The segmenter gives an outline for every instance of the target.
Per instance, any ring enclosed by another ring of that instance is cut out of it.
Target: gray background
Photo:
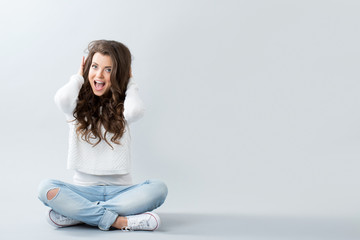
[[[169,188],[168,200],[159,210],[173,225],[169,229],[176,229],[177,216],[182,216],[184,230],[188,218],[212,216],[225,220],[229,216],[248,216],[252,219],[264,219],[264,226],[276,219],[281,219],[276,227],[264,233],[265,240],[275,231],[283,231],[282,222],[300,218],[310,226],[307,218],[332,220],[347,219],[356,224],[360,222],[359,159],[360,130],[358,106],[360,102],[359,60],[360,46],[360,3],[356,1],[199,1],[149,1],[2,1],[0,11],[1,127],[1,209],[2,217],[0,229],[9,229],[1,233],[27,234],[17,230],[18,221],[34,224],[30,229],[47,227],[43,219],[44,206],[37,199],[37,185],[43,178],[53,178],[72,182],[72,172],[66,169],[68,128],[63,115],[56,107],[53,101],[54,94],[78,69],[79,63],[89,42],[98,39],[112,39],[122,42],[128,46],[133,56],[133,75],[140,87],[140,93],[146,105],[145,117],[132,125],[133,149],[133,171],[135,183],[154,177],[164,180]],[[243,225],[240,217],[228,224]],[[63,231],[70,236],[74,230]],[[204,239],[212,236],[196,236]]]

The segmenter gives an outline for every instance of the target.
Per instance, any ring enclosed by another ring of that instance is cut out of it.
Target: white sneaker
[[[56,212],[52,209],[48,209],[46,212],[46,219],[49,224],[53,226],[58,228],[71,226],[80,224],[81,222],[67,217],[60,214]]]
[[[160,225],[160,219],[158,215],[156,213],[152,212],[146,212],[146,213],[135,215],[127,216],[128,226],[121,229],[124,231],[134,231],[138,230],[151,231],[156,230]]]

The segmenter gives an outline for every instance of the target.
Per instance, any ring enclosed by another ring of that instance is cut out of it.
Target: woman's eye
[[[92,68],[96,69],[98,67],[96,65],[92,65]]]
[[[111,69],[106,69],[106,72],[110,73],[111,71]]]

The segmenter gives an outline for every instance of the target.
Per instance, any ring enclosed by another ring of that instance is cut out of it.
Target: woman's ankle
[[[113,222],[112,227],[114,227],[118,229],[121,229],[128,226],[127,218],[126,217],[118,216],[114,223]]]

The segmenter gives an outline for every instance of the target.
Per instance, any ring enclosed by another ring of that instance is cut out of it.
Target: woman
[[[131,72],[131,53],[125,45],[116,41],[98,40],[90,43],[88,47],[89,54],[85,62],[83,57],[78,74],[72,76],[67,84],[57,91],[55,98],[56,105],[64,112],[70,128],[69,137],[68,169],[74,169],[74,185],[57,180],[44,180],[39,187],[39,199],[50,208],[47,213],[47,220],[52,226],[63,227],[70,226],[82,223],[98,227],[102,230],[116,229],[129,230],[154,230],[159,227],[160,219],[158,215],[151,211],[160,206],[164,202],[167,195],[167,186],[159,180],[149,180],[133,186],[130,169],[130,137],[129,124],[142,117],[144,111],[142,102],[139,97],[137,85],[134,83]]]

